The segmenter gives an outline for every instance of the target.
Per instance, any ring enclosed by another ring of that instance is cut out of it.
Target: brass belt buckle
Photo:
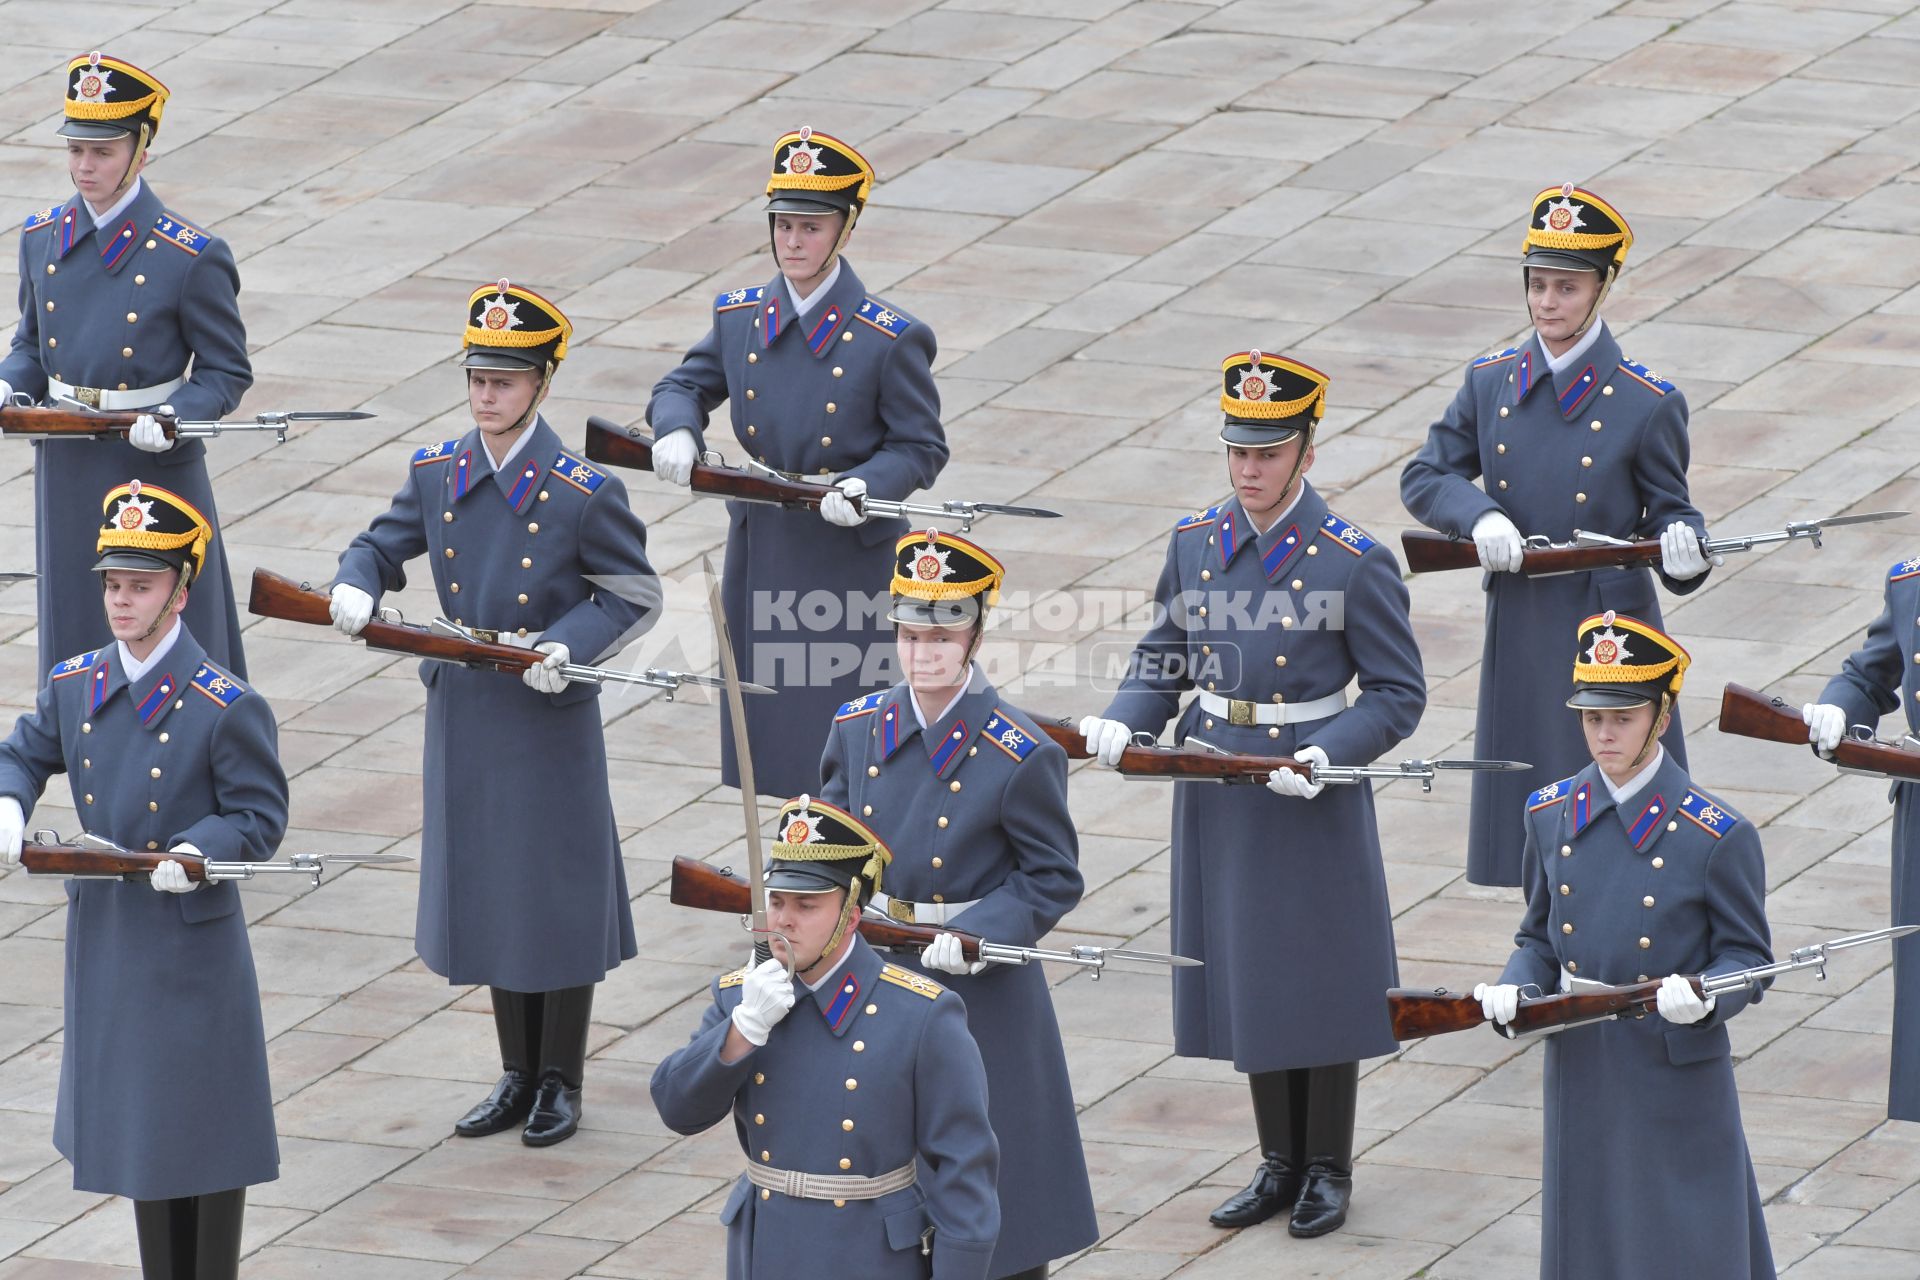
[[[1255,704],[1250,701],[1235,699],[1229,699],[1229,724],[1237,726],[1251,726],[1255,724]]]
[[[101,407],[102,390],[98,388],[86,387],[73,387],[71,393],[72,398],[90,408],[97,409]]]
[[[890,898],[887,905],[887,913],[890,918],[903,923],[912,924],[917,923],[917,915],[915,904],[894,898]]]
[[[500,634],[498,630],[474,627],[468,629],[471,635],[477,640],[483,643],[494,644],[500,643]]]

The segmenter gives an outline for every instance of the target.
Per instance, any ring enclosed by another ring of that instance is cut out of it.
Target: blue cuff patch
[[[226,707],[250,690],[236,677],[207,662],[202,664],[191,682],[195,689],[222,707]]]
[[[1674,384],[1663,379],[1640,363],[1623,358],[1618,367],[1662,396],[1674,390]]]
[[[415,466],[448,460],[452,455],[452,450],[458,443],[458,438],[422,447],[414,453],[411,463]]]
[[[871,693],[860,698],[843,704],[836,713],[835,718],[836,722],[860,717],[876,711],[885,697],[886,691],[882,690]]]
[[[765,286],[756,286],[751,288],[736,289],[716,295],[714,306],[717,313],[755,305],[760,302],[765,292]]]
[[[154,226],[155,234],[177,247],[196,256],[211,242],[211,236],[167,213],[163,213]]]
[[[1527,807],[1529,812],[1535,811],[1562,800],[1569,794],[1574,778],[1570,777],[1549,784],[1528,796]]]
[[[1717,839],[1727,834],[1741,819],[1738,815],[1697,790],[1690,790],[1681,805],[1681,812],[1699,826],[1710,833]]]
[[[1374,546],[1374,541],[1362,531],[1336,515],[1328,513],[1320,532],[1356,555],[1361,555]]]
[[[1015,723],[998,707],[983,727],[981,734],[1017,761],[1024,760],[1037,745],[1037,741]]]
[[[554,463],[552,475],[585,493],[592,494],[606,479],[605,475],[586,463],[575,458],[562,451]]]
[[[863,300],[857,318],[892,338],[896,338],[905,332],[913,323],[909,318],[889,308],[883,302],[868,296]]]

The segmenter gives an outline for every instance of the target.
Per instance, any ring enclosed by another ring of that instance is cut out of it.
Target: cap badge
[[[938,530],[928,529],[928,543],[916,553],[914,564],[915,575],[920,581],[933,582],[943,581],[954,572],[949,562],[951,552],[938,546]]]
[[[783,165],[787,174],[806,175],[816,171],[822,148],[808,144],[812,134],[810,127],[804,127],[799,131],[798,140],[789,146]]]
[[[1573,204],[1569,198],[1549,202],[1547,211],[1542,220],[1542,226],[1556,232],[1565,232],[1585,225],[1579,215],[1584,206]],[[1565,195],[1571,196],[1570,189]]]
[[[88,102],[99,102],[112,90],[109,80],[111,73],[100,67],[100,51],[94,51],[90,56],[90,65],[81,78],[76,92],[79,99]]]
[[[127,531],[142,531],[157,523],[151,512],[152,500],[139,500],[136,490],[130,489],[129,496],[122,499],[113,519],[120,529]]]
[[[1606,629],[1593,635],[1587,657],[1590,664],[1598,666],[1613,666],[1623,664],[1632,656],[1627,647],[1625,637],[1613,631],[1611,615],[1606,621]]]
[[[821,817],[809,812],[810,796],[803,794],[799,799],[798,807],[782,828],[781,837],[784,844],[801,845],[818,842],[823,838],[817,829]]]
[[[486,301],[482,320],[485,328],[496,331],[513,329],[524,323],[517,315],[518,301],[510,299],[505,295],[510,283],[503,277],[498,283],[498,291],[494,297]]]

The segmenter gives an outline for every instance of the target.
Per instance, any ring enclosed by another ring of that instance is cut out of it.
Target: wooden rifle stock
[[[752,911],[747,881],[692,858],[677,855],[672,861],[670,900],[676,906],[745,916]],[[963,957],[971,963],[979,960],[980,939],[964,932],[890,920],[867,913],[859,917],[858,930],[871,946],[884,949],[920,949],[932,943],[941,932],[954,933],[961,941]]]
[[[1655,539],[1627,541],[1616,545],[1528,547],[1523,550],[1521,573],[1541,576],[1618,567],[1632,567],[1657,563],[1661,557],[1661,543]],[[1474,541],[1425,530],[1410,530],[1402,533],[1402,545],[1409,571],[1420,573],[1476,568],[1481,566]]]
[[[125,436],[137,418],[147,411],[107,411],[83,412],[52,406],[27,406],[8,404],[0,406],[0,435],[94,437],[110,435]],[[176,417],[154,413],[168,439],[176,439]]]
[[[1128,745],[1123,751],[1117,771],[1124,775],[1233,782],[1263,782],[1275,768],[1311,775],[1311,766],[1291,759],[1193,749],[1182,747]],[[1038,720],[1043,733],[1065,750],[1070,759],[1089,759],[1094,755],[1086,746],[1084,735],[1068,720]]]
[[[1520,1000],[1514,1019],[1500,1031],[1514,1037],[1619,1016],[1642,1016],[1654,1009],[1662,980],[1656,979],[1627,985],[1593,987]],[[1394,1038],[1403,1041],[1467,1030],[1487,1022],[1480,1001],[1469,994],[1451,993],[1444,989],[1424,990],[1393,988],[1386,993]],[[1697,994],[1702,994],[1700,977],[1688,978]]]
[[[697,462],[691,472],[690,487],[693,491],[745,501],[802,509],[818,509],[822,498],[833,490],[827,486]],[[600,416],[588,417],[585,453],[589,461],[628,469],[653,470],[653,438],[639,429],[623,427]]]
[[[1782,701],[1733,682],[1724,686],[1719,725],[1721,731],[1729,734],[1792,745],[1809,745],[1808,728],[1799,710]],[[1907,780],[1920,781],[1920,753],[1891,744],[1844,736],[1828,757],[1839,768]]]
[[[147,877],[164,861],[174,861],[182,865],[190,882],[205,883],[205,859],[186,853],[158,851],[114,851],[76,846],[27,843],[22,846],[21,865],[30,874],[101,878],[114,877],[131,880]]]
[[[373,648],[517,674],[543,661],[545,656],[533,650],[437,634],[423,627],[374,618],[356,636]],[[254,615],[317,626],[331,626],[330,597],[263,568],[254,571],[248,608]]]

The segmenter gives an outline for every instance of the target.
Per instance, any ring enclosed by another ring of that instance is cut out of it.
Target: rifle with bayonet
[[[544,655],[532,649],[499,642],[496,633],[437,618],[429,627],[406,622],[397,609],[384,608],[354,637],[370,647],[448,663],[518,675],[545,660]],[[317,626],[332,626],[329,595],[264,569],[254,570],[248,610],[258,616]],[[568,662],[558,669],[569,682],[634,684],[663,689],[669,701],[682,685],[723,689],[723,682],[714,677],[653,668],[633,671]],[[772,693],[772,688],[750,683],[742,687],[750,693]]]
[[[1809,731],[1800,711],[1781,700],[1730,682],[1724,687],[1719,724],[1720,731],[1733,735],[1800,746],[1809,746]],[[1920,782],[1920,742],[1910,735],[1897,744],[1874,739],[1872,726],[1853,726],[1826,757],[1845,772]]]
[[[11,585],[37,579],[38,573],[31,571],[0,571],[0,585]]]
[[[1614,1018],[1642,1017],[1655,1008],[1663,978],[1630,984],[1584,986],[1568,992],[1520,998],[1514,1020],[1495,1029],[1508,1038]],[[1394,987],[1386,993],[1394,1037],[1401,1041],[1471,1029],[1486,1021],[1481,1001],[1469,994],[1452,993],[1443,988],[1426,991]],[[1719,975],[1691,975],[1686,980],[1700,999],[1762,985],[1778,975],[1813,968],[1824,982],[1830,953],[1871,943],[1896,939],[1920,930],[1920,925],[1905,925],[1837,938],[1793,950],[1786,960]]]
[[[947,927],[906,923],[891,918],[869,907],[856,922],[861,936],[876,949],[919,952],[943,933],[951,933],[960,939],[963,958],[970,963],[1024,965],[1036,962],[1056,962],[1090,969],[1095,981],[1108,961],[1123,960],[1180,967],[1200,966],[1204,962],[1188,957],[1128,949],[1078,945],[1066,950],[1022,947],[988,942],[977,936]],[[676,855],[671,868],[670,901],[676,906],[739,915],[749,914],[753,904],[748,884],[728,869],[717,869],[696,859]]]
[[[1370,780],[1417,779],[1425,792],[1431,792],[1433,780],[1439,771],[1495,772],[1528,770],[1533,766],[1520,761],[1464,759],[1412,759],[1393,764],[1354,766],[1317,765],[1288,758],[1223,751],[1190,734],[1183,746],[1161,746],[1139,733],[1134,743],[1124,748],[1116,771],[1132,779],[1208,780],[1232,784],[1264,784],[1275,769],[1305,775],[1310,781],[1334,785],[1354,785]],[[1041,729],[1073,759],[1093,758],[1083,736],[1070,720],[1038,720]]]
[[[798,479],[750,460],[744,467],[727,466],[719,454],[710,450],[692,468],[690,487],[694,493],[795,509],[818,510],[823,497],[837,491],[831,486]],[[853,498],[854,505],[872,517],[959,520],[964,534],[980,516],[993,514],[1034,518],[1060,518],[1060,513],[1042,508],[960,500],[921,503],[884,499],[868,494]],[[637,427],[623,427],[596,415],[588,418],[585,453],[589,461],[630,469],[653,470],[653,435]]]
[[[256,862],[218,861],[183,851],[133,851],[89,832],[69,842],[49,831],[36,831],[22,848],[21,864],[27,873],[71,878],[136,880],[147,878],[165,861],[181,863],[190,882],[205,883],[252,879],[259,875],[284,874],[308,875],[316,888],[325,870],[332,866],[387,865],[411,861],[411,856],[398,854],[294,854],[284,860]]]
[[[1663,553],[1659,539],[1623,539],[1576,529],[1570,542],[1554,542],[1540,534],[1524,539],[1520,573],[1533,578],[1617,567],[1658,565]],[[1754,534],[1700,539],[1701,550],[1707,557],[1751,551],[1763,545],[1804,540],[1821,548],[1824,529],[1890,520],[1910,514],[1905,511],[1884,511],[1788,523],[1783,528]],[[1425,530],[1410,530],[1402,533],[1402,545],[1410,572],[1422,573],[1481,567],[1474,541]]]
[[[56,405],[38,406],[0,403],[0,435],[24,438],[64,438],[125,436],[140,416],[151,413],[169,440],[210,438],[229,433],[272,431],[279,443],[285,443],[289,427],[307,422],[367,420],[377,416],[369,411],[265,411],[248,420],[228,421],[183,420],[174,415],[149,411],[112,411],[93,409],[73,400]]]

